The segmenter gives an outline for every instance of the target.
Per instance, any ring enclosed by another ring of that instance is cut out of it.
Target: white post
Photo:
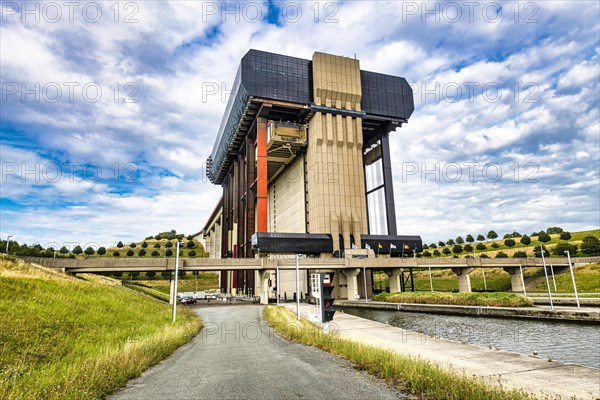
[[[430,291],[433,292],[432,277],[431,266],[429,266],[428,269],[429,269],[429,273],[430,287]]]
[[[296,301],[297,305],[296,309],[297,313],[297,318],[299,321],[300,317],[300,293],[299,272],[299,254],[295,254],[296,275]]]
[[[551,272],[553,283],[554,288],[555,292],[557,292],[557,288],[556,284],[555,275],[553,269],[553,265],[550,265]]]
[[[551,290],[549,284],[548,276],[546,268],[543,245],[540,244],[541,254],[543,263],[543,267],[545,275],[545,279],[546,281],[549,298],[551,309],[554,309],[553,304],[553,302],[551,294]]]
[[[176,315],[177,297],[178,275],[179,250],[180,241],[179,243],[179,240],[176,244],[176,254],[175,271],[174,286],[173,295],[172,316],[172,322],[176,322]]]
[[[485,273],[485,269],[482,267],[482,271],[484,283],[484,290],[487,291],[487,285]]]
[[[6,249],[6,254],[8,254],[9,244],[10,238],[14,236],[11,235],[9,235],[7,236]]]
[[[574,272],[570,257],[570,253],[568,250],[564,252],[567,254],[569,265],[570,270],[573,284],[575,297],[576,297],[577,307],[580,308],[580,303],[577,290],[576,283],[574,275]]]
[[[521,281],[522,279],[523,291],[525,296],[527,295],[525,286],[523,272],[522,265],[518,266],[520,267]]]
[[[365,296],[365,303],[369,302],[368,301],[367,285],[366,276],[366,267],[363,266],[363,272]]]
[[[280,288],[279,275],[279,269],[277,266],[276,271],[276,305],[279,306],[279,292]]]

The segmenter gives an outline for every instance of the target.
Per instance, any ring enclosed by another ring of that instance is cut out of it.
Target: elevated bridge
[[[496,259],[474,258],[309,258],[301,257],[298,263],[301,270],[341,272],[346,277],[347,298],[354,299],[361,289],[357,278],[361,271],[382,270],[390,277],[390,292],[400,292],[404,286],[404,271],[416,268],[431,268],[435,269],[450,268],[458,276],[459,292],[471,292],[471,287],[469,274],[476,268],[502,268],[511,276],[511,287],[513,292],[524,292],[522,271],[527,268],[544,266],[540,258],[506,258]],[[143,272],[171,272],[175,270],[175,259],[159,259],[143,258],[121,259],[98,257],[67,259],[57,259],[19,256],[25,261],[71,273]],[[209,259],[211,258],[180,258],[179,269],[185,271],[226,271],[253,270],[259,273],[261,302],[268,301],[269,280],[273,270],[295,270],[295,256],[280,256],[278,257]],[[568,258],[546,258],[546,265],[556,267],[569,267]],[[573,264],[600,263],[600,257],[571,258]]]

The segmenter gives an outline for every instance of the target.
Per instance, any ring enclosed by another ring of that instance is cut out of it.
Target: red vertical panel
[[[267,179],[268,175],[267,168],[267,120],[263,118],[259,118],[257,122],[257,202],[256,206],[257,224],[257,232],[267,232],[268,226],[268,184]]]

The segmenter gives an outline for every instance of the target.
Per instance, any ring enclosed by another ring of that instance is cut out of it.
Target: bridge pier
[[[358,281],[357,277],[361,270],[357,268],[355,269],[349,269],[343,270],[347,280],[347,292],[348,300],[356,300],[358,295]]]
[[[511,291],[514,293],[525,293],[525,290],[523,282],[523,278],[521,268],[517,267],[504,267],[503,270],[510,274],[511,284]]]
[[[402,273],[403,269],[401,268],[393,268],[395,269],[387,270],[384,272],[389,276],[390,293],[394,293],[401,292],[402,290],[401,280],[402,278]]]
[[[269,286],[270,270],[258,270],[259,279],[260,285],[260,304],[268,305],[269,296]]]
[[[472,292],[471,287],[470,276],[469,274],[474,270],[471,267],[467,268],[461,267],[463,268],[452,268],[452,271],[456,274],[458,278],[458,282],[459,292]]]

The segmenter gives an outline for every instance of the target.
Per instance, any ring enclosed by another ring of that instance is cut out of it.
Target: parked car
[[[196,304],[197,302],[198,301],[194,298],[190,296],[185,296],[180,299],[181,304]]]

